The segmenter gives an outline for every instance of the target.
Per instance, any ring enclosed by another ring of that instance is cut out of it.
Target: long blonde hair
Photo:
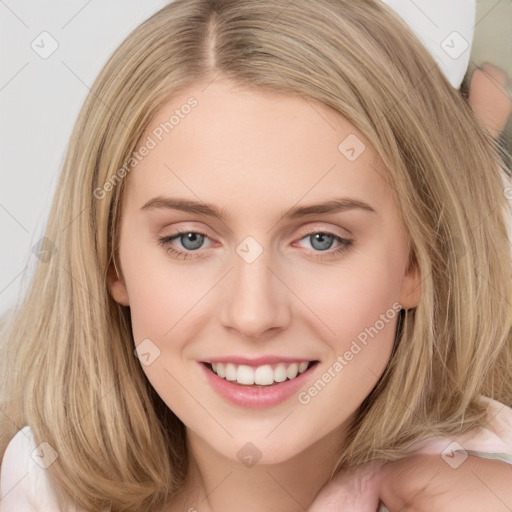
[[[164,7],[134,30],[109,59],[93,85],[75,124],[44,235],[58,250],[39,262],[23,302],[12,311],[2,333],[4,401],[0,415],[1,453],[18,429],[29,424],[38,444],[46,440],[60,456],[47,470],[64,504],[67,494],[85,509],[119,511],[161,510],[182,486],[188,468],[184,425],[155,393],[134,355],[129,309],[115,302],[107,289],[106,272],[116,259],[120,205],[126,180],[122,179],[100,198],[96,192],[127,162],[154,113],[175,93],[185,91],[189,85],[222,77],[257,90],[299,95],[319,101],[352,122],[370,141],[386,165],[411,246],[411,263],[421,271],[421,300],[417,307],[402,312],[394,353],[377,385],[362,404],[340,456],[338,467],[360,464],[374,458],[399,459],[411,443],[426,435],[461,433],[484,424],[485,411],[477,401],[480,393],[512,406],[512,264],[504,219],[505,205],[496,145],[480,126],[462,95],[450,85],[419,41],[389,8],[377,0],[178,0]]]

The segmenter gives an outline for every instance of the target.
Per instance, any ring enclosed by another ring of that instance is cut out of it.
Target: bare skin
[[[308,512],[375,512],[382,501],[391,512],[429,512],[433,510],[444,512],[479,512],[486,509],[495,512],[512,510],[512,492],[510,486],[512,467],[504,462],[469,456],[463,464],[455,469],[449,467],[440,455],[424,454],[420,452],[393,463],[384,464],[381,460],[356,468],[339,472],[320,492]],[[494,138],[503,130],[512,109],[512,102],[506,91],[507,77],[503,71],[487,63],[474,72],[470,82],[469,103],[482,125]]]
[[[218,79],[205,88],[203,83],[170,100],[154,118],[139,144],[193,95],[199,103],[129,174],[122,214],[119,253],[121,277],[111,270],[108,280],[113,297],[121,304],[130,306],[135,344],[150,338],[160,355],[143,369],[155,390],[185,424],[191,465],[186,487],[169,511],[196,509],[200,512],[265,511],[298,512],[308,508],[326,481],[356,410],[375,385],[386,366],[393,347],[397,318],[391,306],[416,307],[420,296],[420,275],[409,263],[409,248],[382,162],[369,142],[347,120],[323,105],[299,97],[274,95],[238,87]],[[383,327],[307,405],[292,397],[272,407],[251,409],[230,403],[210,386],[199,363],[210,357],[279,355],[320,361],[301,391],[305,391],[344,354],[363,331],[381,318],[387,314]],[[166,208],[140,209],[155,196],[179,197],[213,204],[228,211],[224,219]],[[374,212],[355,207],[334,213],[317,213],[290,219],[282,216],[294,207],[324,202],[345,196],[367,202]],[[249,264],[236,249],[250,235],[263,252]],[[256,446],[262,458],[249,469],[236,454],[249,442]],[[184,235],[174,238],[177,228],[206,235],[199,249],[192,250]],[[337,237],[353,240],[352,245],[334,253],[343,246]],[[322,247],[308,229],[324,234]],[[163,245],[158,239],[172,235],[174,240]],[[183,252],[178,258],[169,248]]]
[[[512,466],[501,461],[482,458],[470,455],[457,467],[449,465],[440,454],[428,454],[419,452],[392,463],[385,463],[378,461],[339,472],[318,494],[308,512],[376,512],[382,502],[390,512],[429,512],[433,510],[441,512],[479,512],[490,509],[494,512],[509,512],[512,508],[512,491],[510,484],[512,477]]]
[[[512,110],[512,100],[506,91],[507,77],[503,71],[488,63],[484,63],[481,68],[475,70],[471,78],[469,92],[469,102],[472,109],[482,124],[489,132],[493,137],[497,137],[503,129]]]
[[[219,83],[205,91],[187,91],[199,99],[200,109],[147,156],[132,176],[123,213],[121,260],[125,281],[111,273],[112,292],[119,302],[131,306],[136,339],[152,338],[165,356],[145,370],[159,394],[186,424],[191,465],[186,487],[168,510],[228,511],[238,509],[299,511],[311,505],[310,511],[375,511],[381,498],[392,512],[407,504],[410,510],[459,510],[462,503],[455,498],[465,491],[466,506],[480,507],[490,499],[484,486],[466,489],[469,476],[491,474],[498,493],[506,499],[510,468],[503,463],[470,457],[471,464],[449,478],[436,479],[425,489],[425,481],[448,468],[442,459],[420,454],[382,467],[378,464],[339,474],[330,485],[324,485],[334,461],[332,454],[364,393],[356,394],[334,415],[325,415],[339,396],[347,397],[345,389],[369,391],[384,367],[391,345],[391,331],[379,333],[379,354],[373,344],[373,358],[350,363],[354,373],[344,381],[342,376],[306,407],[288,403],[258,415],[226,404],[202,383],[195,387],[187,379],[200,355],[215,353],[230,354],[232,343],[237,347],[234,353],[255,355],[275,353],[316,356],[324,367],[348,347],[350,337],[379,310],[357,299],[363,290],[351,285],[348,276],[384,255],[385,243],[360,211],[310,217],[275,234],[270,249],[264,231],[282,220],[278,208],[283,206],[283,196],[272,192],[285,189],[285,197],[312,199],[329,199],[331,191],[366,197],[384,215],[388,240],[397,240],[401,251],[394,252],[394,285],[386,303],[396,298],[406,308],[417,304],[417,275],[405,272],[407,251],[379,159],[362,135],[341,118],[315,104],[315,111],[300,99],[253,96]],[[284,243],[298,240],[299,226],[310,225],[321,228],[336,226],[354,233],[360,242],[356,253],[321,263],[298,251],[293,259],[282,247],[301,247]],[[352,325],[332,329],[346,334],[331,338],[317,320],[296,302],[286,287],[271,286],[272,280],[262,266],[250,266],[233,256],[235,244],[251,232],[269,255],[269,265],[307,305],[313,304],[327,325],[337,325],[335,303],[340,305],[341,318],[352,318],[355,312],[344,297],[356,297],[355,303],[367,307]],[[503,127],[510,110],[499,74],[487,68],[474,74],[470,91],[470,104],[485,128],[495,137]],[[190,228],[211,228],[210,240],[220,243],[208,255],[196,260],[161,258],[151,235],[186,221]],[[231,210],[237,224],[212,223],[201,216],[165,211],[143,217],[136,208],[161,191],[215,203]],[[213,270],[226,269],[227,262],[236,263],[237,278],[214,288],[207,303],[189,313],[172,339],[160,335],[187,312],[179,306],[183,298],[194,304],[194,277],[213,281]],[[350,163],[336,148],[348,134],[357,134],[367,147],[358,159]],[[263,453],[260,462],[248,469],[235,455],[249,438]],[[300,275],[307,281],[315,269],[324,273],[323,299],[315,295],[315,285],[300,287]],[[188,94],[169,103],[154,120],[153,127],[186,101]],[[169,369],[176,381],[192,386],[196,403],[208,404],[208,414],[193,402],[166,373]],[[313,162],[342,171],[320,180]],[[308,346],[291,342],[312,335],[315,343],[311,352]],[[212,254],[221,246],[223,251],[212,264]],[[215,123],[217,137],[204,127]],[[224,309],[218,306],[223,295],[229,299]],[[168,291],[175,286],[182,292],[178,297]],[[325,283],[345,283],[340,287],[325,287]],[[260,205],[272,213],[267,220]],[[206,336],[207,325],[217,336]],[[292,411],[295,423],[285,419]],[[374,374],[364,375],[364,366]],[[222,431],[229,423],[229,435]],[[390,270],[393,263],[383,259]],[[219,419],[216,425],[209,413]],[[358,386],[350,386],[359,377]]]

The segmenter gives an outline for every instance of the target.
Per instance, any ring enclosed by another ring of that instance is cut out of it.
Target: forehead
[[[138,144],[138,148],[151,147],[129,174],[128,202],[139,208],[152,196],[159,194],[183,197],[210,202],[234,211],[243,210],[261,214],[262,209],[291,206],[299,202],[311,203],[345,195],[355,196],[372,204],[389,206],[392,201],[387,173],[377,153],[365,137],[343,116],[317,101],[295,95],[274,94],[258,89],[241,88],[228,81],[215,81],[211,84],[192,87],[168,100],[153,117]]]

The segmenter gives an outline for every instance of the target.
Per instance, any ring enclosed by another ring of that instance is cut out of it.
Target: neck
[[[187,428],[187,445],[189,456],[189,466],[185,487],[173,503],[172,511],[195,512],[264,512],[275,510],[282,512],[304,512],[309,507],[320,490],[328,481],[330,474],[336,463],[345,434],[340,428],[332,432],[290,459],[274,464],[244,464],[236,458],[232,459],[224,457]]]

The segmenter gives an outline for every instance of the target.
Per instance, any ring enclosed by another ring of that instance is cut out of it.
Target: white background
[[[71,132],[81,106],[95,78],[110,55],[135,27],[169,2],[168,0],[56,0],[42,2],[35,0],[0,0],[0,266],[0,315],[13,306],[27,285],[37,260],[30,250],[43,235],[47,217]],[[40,46],[46,46],[38,36],[46,30],[58,44],[57,50],[46,59],[41,58],[31,47],[33,40]]]

